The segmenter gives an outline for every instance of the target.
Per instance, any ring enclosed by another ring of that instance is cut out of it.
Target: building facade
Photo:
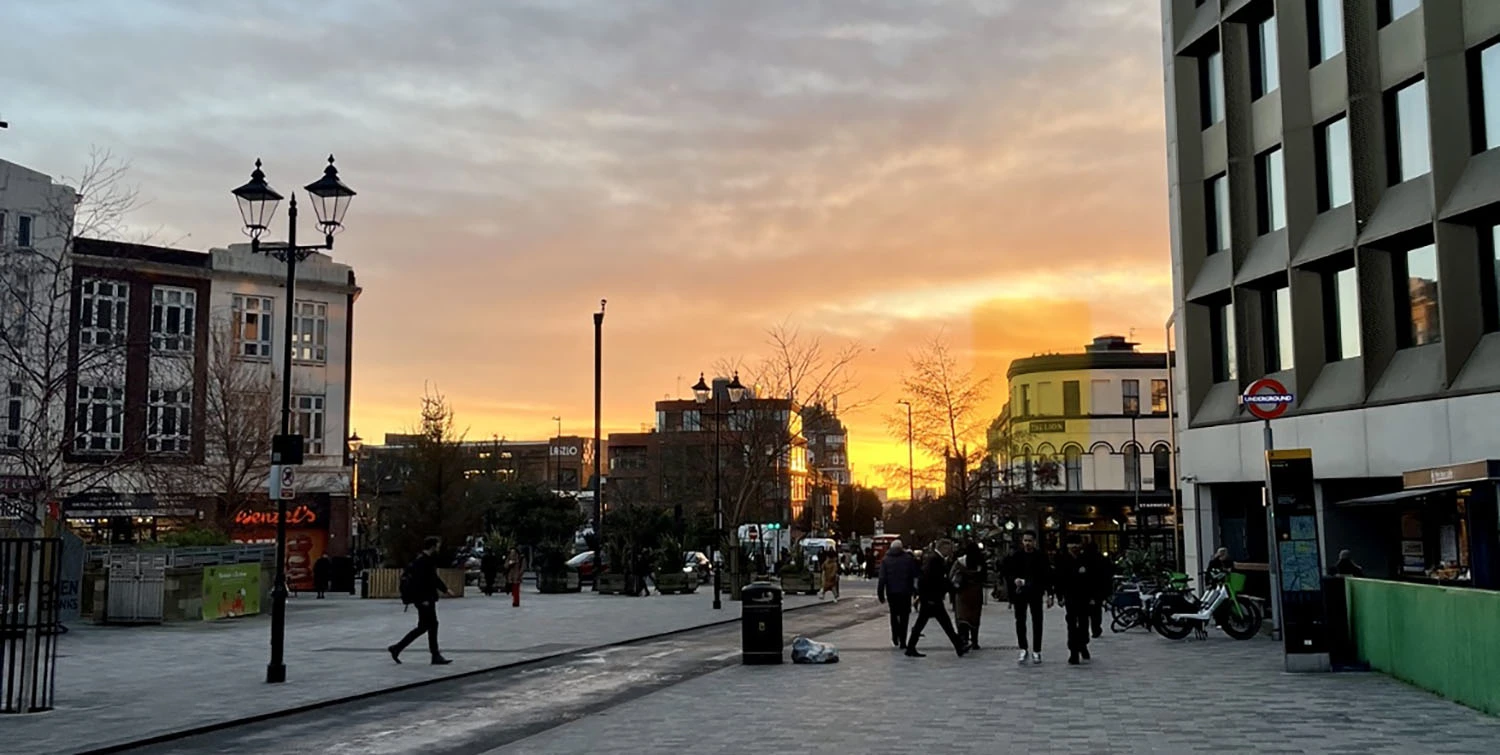
[[[1273,377],[1296,396],[1287,414],[1271,423],[1276,448],[1311,448],[1324,561],[1345,547],[1375,576],[1426,572],[1468,573],[1471,548],[1455,532],[1483,530],[1495,517],[1492,504],[1466,507],[1460,488],[1425,503],[1411,496],[1368,502],[1369,496],[1403,492],[1402,473],[1500,456],[1500,304],[1495,297],[1500,226],[1500,4],[1483,0],[1163,0],[1163,25],[1176,343],[1179,356],[1175,377],[1188,572],[1197,573],[1205,553],[1222,544],[1238,562],[1269,562],[1262,480],[1265,474],[1263,428],[1236,400],[1254,379]]]
[[[1171,451],[1172,447],[1167,354],[1137,352],[1135,345],[1116,335],[1097,338],[1080,353],[1046,354],[1013,361],[1007,370],[1009,401],[989,440],[1003,488],[1036,504],[1041,527],[1048,532],[1078,534],[1111,554],[1130,549],[1154,549],[1165,556],[1175,553],[1176,527]],[[1037,521],[1015,524],[1035,528]]]

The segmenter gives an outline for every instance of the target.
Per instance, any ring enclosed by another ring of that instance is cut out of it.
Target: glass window
[[[9,381],[7,385],[3,434],[3,447],[11,449],[21,448],[21,444],[23,412],[23,384],[15,381]]]
[[[19,215],[17,219],[17,245],[24,248],[32,246],[33,240],[33,217],[25,215]]]
[[[294,360],[304,362],[325,363],[327,354],[327,304],[323,302],[307,301],[298,301],[296,305],[296,315],[293,327]]]
[[[1224,119],[1224,81],[1221,51],[1215,51],[1200,60],[1200,96],[1203,102],[1202,125],[1205,129]]]
[[[1357,357],[1361,354],[1358,283],[1355,269],[1350,267],[1328,274],[1324,280],[1325,312],[1327,356],[1330,362]]]
[[[1153,475],[1153,488],[1159,491],[1171,489],[1171,457],[1169,448],[1164,445],[1159,445],[1152,449]]]
[[[1420,6],[1422,0],[1380,0],[1379,12],[1378,16],[1381,25],[1385,25],[1414,11]]]
[[[1257,180],[1260,190],[1260,199],[1259,218],[1261,235],[1285,228],[1285,190],[1284,167],[1282,150],[1278,147],[1257,156]]]
[[[1230,249],[1231,245],[1229,198],[1227,177],[1224,173],[1208,180],[1206,189],[1208,237],[1208,253],[1212,254]]]
[[[118,452],[122,450],[124,437],[123,422],[125,407],[124,391],[121,387],[102,385],[80,385],[77,389],[74,411],[75,434],[73,444],[75,450],[81,452]]]
[[[1488,242],[1482,252],[1484,256],[1482,268],[1485,274],[1482,289],[1482,297],[1486,304],[1486,329],[1491,332],[1500,331],[1500,226],[1493,226],[1489,229]]]
[[[273,312],[274,300],[269,297],[234,295],[233,300],[233,308],[234,338],[239,356],[256,359],[269,359],[272,355]]]
[[[1396,141],[1391,152],[1396,161],[1393,174],[1395,184],[1429,173],[1430,167],[1429,132],[1427,98],[1425,81],[1420,80],[1395,91],[1391,98],[1394,109],[1394,127],[1391,131]]]
[[[1268,292],[1263,299],[1265,319],[1267,372],[1274,372],[1290,369],[1294,366],[1290,292],[1289,287],[1284,286]]]
[[[1311,25],[1310,34],[1313,48],[1312,57],[1314,64],[1327,60],[1343,51],[1343,17],[1342,10],[1343,0],[1314,0],[1310,7],[1309,20]]]
[[[1124,463],[1124,474],[1125,490],[1133,491],[1139,489],[1141,477],[1140,468],[1140,456],[1139,449],[1133,445],[1127,445],[1122,455]]]
[[[1020,387],[1021,403],[1021,416],[1031,416],[1030,386],[1024,384]]]
[[[173,390],[153,390],[148,393],[147,451],[173,453],[186,453],[190,451],[191,431],[191,395],[187,389]]]
[[[1316,134],[1316,145],[1318,152],[1319,210],[1324,211],[1346,205],[1352,201],[1352,178],[1350,140],[1347,117],[1341,117],[1318,127]]]
[[[1230,302],[1213,308],[1210,321],[1214,360],[1214,379],[1216,383],[1237,380],[1237,370],[1233,307]]]
[[[1151,379],[1151,410],[1153,414],[1166,414],[1169,410],[1169,392],[1168,381],[1165,379]]]
[[[302,395],[293,397],[293,433],[302,435],[304,440],[304,452],[308,455],[322,455],[324,451],[324,396],[315,396]]]
[[[1439,278],[1435,246],[1428,245],[1408,252],[1405,256],[1410,322],[1410,333],[1409,344],[1414,347],[1441,341],[1438,299]]]
[[[1479,58],[1479,79],[1481,103],[1481,117],[1483,121],[1481,149],[1492,149],[1500,146],[1500,44],[1493,44],[1481,51]]]
[[[152,311],[151,342],[153,350],[165,352],[191,352],[195,348],[194,327],[196,307],[196,292],[190,289],[157,286],[152,288]]]
[[[1274,15],[1257,24],[1252,42],[1252,52],[1254,69],[1252,79],[1252,97],[1258,98],[1277,89],[1279,85],[1279,68],[1277,38],[1277,23]]]
[[[1063,411],[1065,416],[1077,416],[1081,415],[1081,400],[1080,381],[1063,381]]]
[[[81,285],[79,315],[79,342],[86,346],[123,345],[127,328],[127,310],[129,294],[129,283],[104,279],[85,279]]]
[[[1139,379],[1123,379],[1122,384],[1122,410],[1125,415],[1138,415],[1140,411],[1140,392]]]
[[[1081,491],[1083,487],[1082,480],[1082,453],[1081,448],[1074,446],[1069,446],[1064,449],[1064,472],[1066,491]]]

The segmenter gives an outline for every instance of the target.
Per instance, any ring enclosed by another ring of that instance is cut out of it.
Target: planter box
[[[546,594],[571,593],[581,592],[581,580],[578,571],[567,571],[562,573],[550,574],[538,574],[536,579],[538,592]]]
[[[696,574],[689,574],[680,573],[657,574],[654,579],[657,590],[663,594],[687,594],[695,592],[700,582]]]
[[[810,572],[805,572],[794,570],[790,570],[780,575],[781,588],[785,594],[816,594],[819,590],[821,580],[815,575]]]
[[[619,595],[627,592],[628,585],[626,575],[620,574],[611,574],[608,573],[600,575],[597,579],[596,592],[603,594]]]
[[[378,568],[366,570],[368,591],[365,597],[379,599],[400,599],[400,579],[403,568]],[[437,569],[438,576],[448,588],[450,594],[440,597],[447,598],[458,598],[464,596],[464,569]]]

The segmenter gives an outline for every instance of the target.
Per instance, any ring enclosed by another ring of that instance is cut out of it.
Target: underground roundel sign
[[[1265,420],[1275,419],[1285,413],[1294,399],[1293,394],[1289,393],[1283,384],[1274,379],[1262,378],[1251,383],[1240,397],[1240,403],[1244,405],[1253,416]]]

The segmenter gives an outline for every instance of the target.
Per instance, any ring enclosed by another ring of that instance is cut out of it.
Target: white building
[[[1142,353],[1120,336],[1102,336],[1078,353],[1040,355],[1013,361],[1008,369],[1009,401],[990,441],[1006,486],[1042,506],[1042,522],[1017,522],[1018,526],[1043,528],[1051,534],[1073,533],[1098,543],[1101,549],[1112,554],[1129,548],[1156,547],[1164,556],[1174,553],[1175,543],[1167,354]]]

